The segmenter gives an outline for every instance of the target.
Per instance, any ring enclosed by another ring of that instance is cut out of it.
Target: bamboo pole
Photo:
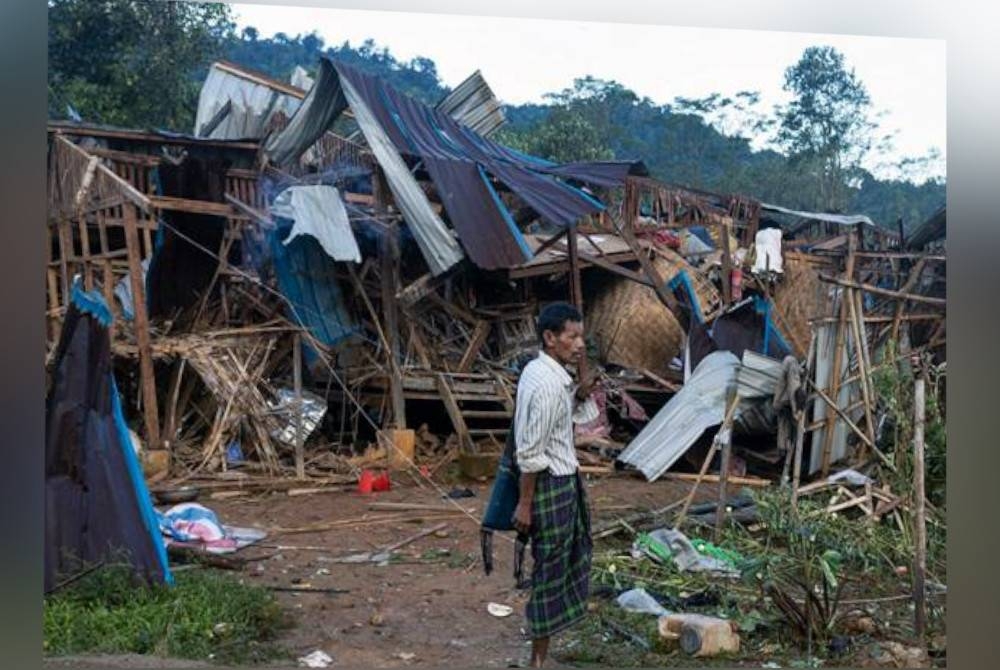
[[[295,398],[295,455],[296,477],[300,479],[305,479],[304,443],[303,418],[302,383],[301,358],[301,334],[296,333],[293,342],[293,375]]]
[[[915,546],[915,563],[913,573],[913,598],[915,609],[915,634],[919,640],[922,648],[926,648],[926,593],[925,589],[927,537],[926,537],[924,457],[925,389],[925,381],[921,376],[915,380],[914,402],[915,408],[914,447]]]
[[[867,369],[867,357],[864,351],[864,341],[862,337],[862,330],[863,326],[860,321],[859,308],[856,301],[853,289],[846,289],[845,297],[848,302],[850,321],[854,342],[863,401],[866,425],[866,433],[871,443],[875,443],[874,424],[872,409],[873,398],[869,386],[870,381]]]
[[[697,477],[674,524],[675,528],[679,528],[685,519],[699,485],[705,476],[715,453],[719,448],[719,443],[729,439],[726,430],[731,424],[732,418],[738,405],[739,395],[734,395],[728,406],[721,426],[714,439]],[[724,505],[724,499],[718,503]]]

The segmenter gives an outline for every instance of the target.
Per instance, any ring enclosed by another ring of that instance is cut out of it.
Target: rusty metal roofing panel
[[[440,101],[436,107],[437,111],[444,113],[483,136],[488,136],[504,125],[506,120],[501,104],[478,69]]]

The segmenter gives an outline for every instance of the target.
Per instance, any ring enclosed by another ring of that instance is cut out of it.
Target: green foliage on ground
[[[229,664],[264,663],[286,655],[272,641],[286,622],[281,609],[267,589],[250,586],[228,574],[204,570],[177,572],[175,586],[137,584],[128,567],[117,565],[103,567],[46,598],[44,604],[43,647],[46,654],[55,655],[90,653],[132,653],[216,661]]]

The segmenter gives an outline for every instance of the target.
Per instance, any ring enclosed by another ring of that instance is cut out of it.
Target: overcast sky
[[[881,173],[877,164],[907,156],[919,156],[936,147],[944,157],[946,148],[946,68],[944,40],[933,40],[695,28],[667,26],[438,15],[409,13],[233,4],[238,27],[254,26],[264,38],[282,32],[292,36],[316,31],[330,47],[348,41],[355,46],[370,38],[403,62],[420,55],[434,60],[443,83],[451,87],[479,68],[498,97],[506,103],[542,102],[544,94],[571,86],[574,78],[590,75],[616,81],[661,105],[679,96],[700,97],[716,92],[728,95],[747,89],[759,91],[766,106],[789,99],[782,89],[784,69],[796,62],[808,45],[833,45],[867,87],[884,133],[898,131],[893,155],[872,156],[867,167]],[[943,160],[934,172],[944,175]]]

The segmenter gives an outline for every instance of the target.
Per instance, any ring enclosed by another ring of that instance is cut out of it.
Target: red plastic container
[[[391,486],[390,480],[388,472],[386,472],[375,478],[372,484],[372,491],[386,491],[390,490]]]
[[[375,477],[371,470],[363,470],[359,478],[358,487],[358,492],[362,494],[369,494],[373,492]]]

